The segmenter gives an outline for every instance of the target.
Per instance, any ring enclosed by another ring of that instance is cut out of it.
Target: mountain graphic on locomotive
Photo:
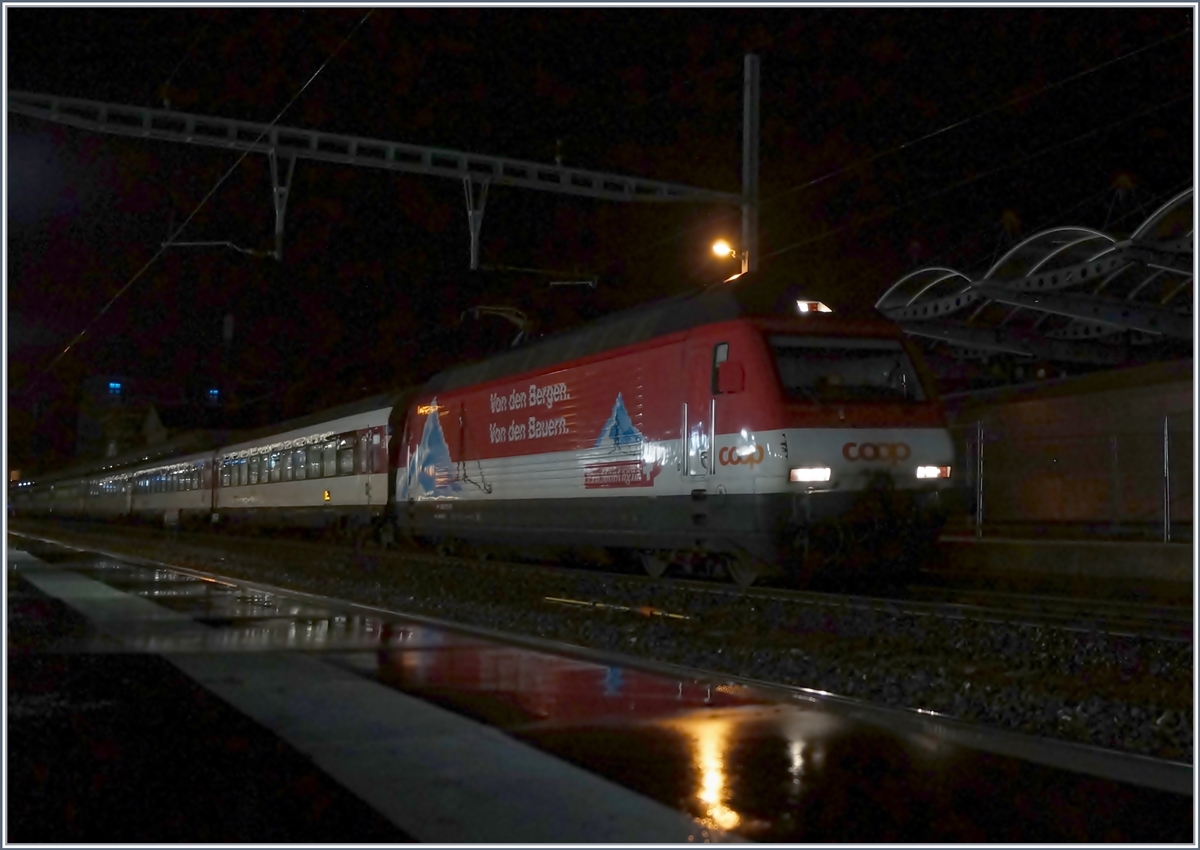
[[[643,437],[633,424],[625,407],[622,394],[618,392],[611,414],[602,426],[594,444],[595,448],[609,447],[612,451],[616,451],[625,446],[638,447],[643,443]]]
[[[709,288],[630,310],[437,374],[426,383],[246,434],[228,446],[122,457],[44,477],[10,496],[19,512],[161,522],[169,516],[210,527],[249,523],[370,529],[385,540],[405,538],[526,554],[567,550],[637,556],[653,575],[670,568],[730,575],[745,583],[762,573],[826,565],[886,569],[918,556],[933,542],[950,488],[953,447],[929,372],[896,325],[873,315],[798,309],[795,282],[754,272]]]
[[[407,462],[404,470],[398,470],[397,479],[403,474],[403,482],[398,481],[396,491],[398,499],[415,498],[418,493],[423,497],[442,495],[447,496],[462,491],[440,421],[441,408],[435,397],[425,408],[425,420],[420,441]]]

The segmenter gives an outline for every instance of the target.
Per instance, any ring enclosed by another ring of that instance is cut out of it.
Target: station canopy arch
[[[906,333],[921,340],[939,372],[952,371],[948,364],[966,361],[1036,363],[1060,372],[1084,370],[1191,357],[1193,343],[1194,261],[1193,187],[1168,200],[1126,237],[1082,226],[1053,227],[1027,237],[1009,249],[982,275],[940,266],[923,267],[900,278],[877,300],[875,309],[901,324]]]

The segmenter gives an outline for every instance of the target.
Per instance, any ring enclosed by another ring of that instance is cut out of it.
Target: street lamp
[[[736,249],[725,240],[721,239],[714,243],[712,247],[713,253],[721,257],[728,257],[741,260],[742,269],[741,274],[746,273],[749,269],[749,253],[744,249]],[[734,276],[740,278],[740,274]]]

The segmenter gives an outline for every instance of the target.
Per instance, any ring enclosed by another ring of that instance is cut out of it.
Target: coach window
[[[245,486],[248,482],[248,474],[249,470],[247,458],[239,458],[237,462],[237,486]]]
[[[335,477],[337,474],[337,441],[330,441],[322,445],[322,451],[323,473],[324,477]]]
[[[356,436],[352,433],[339,435],[337,440],[338,474],[343,475],[353,475],[355,471],[355,448],[358,442]]]
[[[321,462],[322,450],[321,446],[315,445],[310,445],[307,450],[308,464],[308,478],[318,478],[322,477],[322,466]]]
[[[284,481],[293,481],[293,476],[294,452],[289,450],[284,452],[281,458],[281,479]]]
[[[305,480],[307,476],[307,456],[306,449],[300,448],[294,452],[294,474],[296,480]]]
[[[221,462],[220,475],[221,487],[228,487],[232,486],[231,473],[232,475],[232,462],[226,459]]]
[[[249,459],[248,465],[249,469],[248,475],[249,477],[248,482],[251,486],[257,484],[259,479],[259,465],[260,459],[257,454]]]
[[[728,343],[723,342],[715,345],[713,351],[713,359],[711,375],[711,390],[714,395],[719,393],[718,368],[720,364],[728,360],[729,347]]]
[[[269,458],[269,480],[272,482],[277,482],[281,480],[282,466],[280,460],[281,453],[277,451],[272,453]]]

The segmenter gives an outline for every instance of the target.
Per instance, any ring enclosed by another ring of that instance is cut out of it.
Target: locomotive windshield
[[[923,401],[924,395],[917,374],[904,348],[898,340],[772,335],[768,338],[775,355],[783,387],[787,396],[821,402],[888,401]]]

